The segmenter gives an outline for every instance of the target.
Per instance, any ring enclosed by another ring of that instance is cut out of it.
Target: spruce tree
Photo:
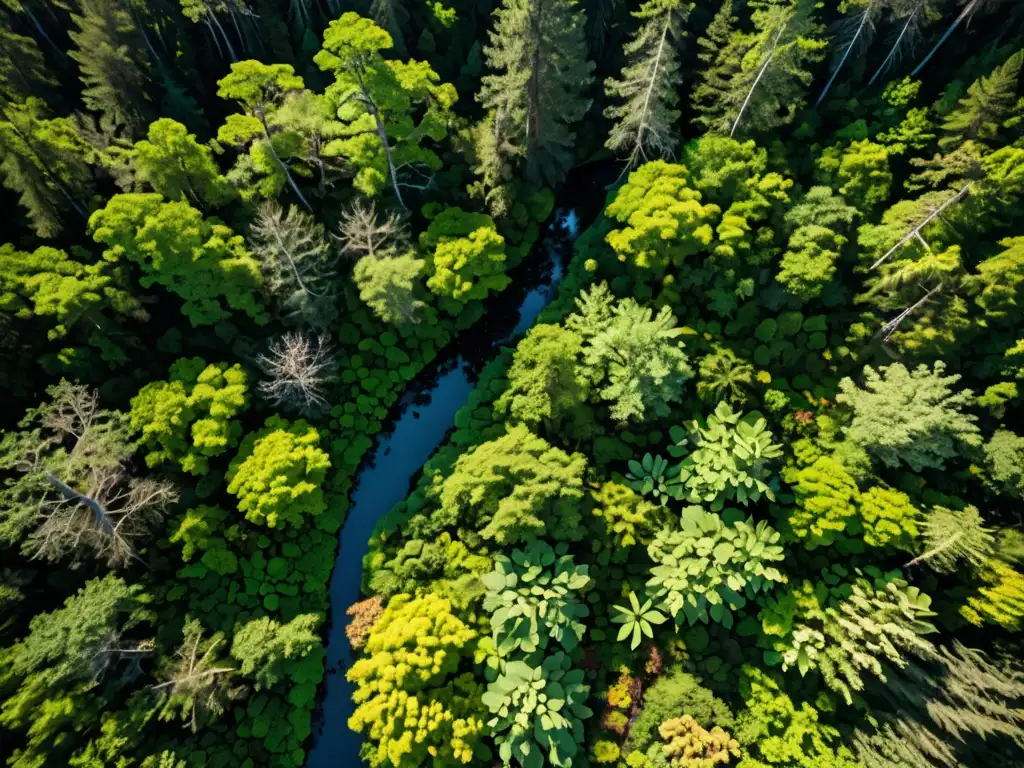
[[[995,139],[1017,101],[1017,88],[1021,68],[1024,63],[1024,50],[1020,50],[988,74],[974,81],[968,89],[966,96],[959,101],[956,108],[946,118],[942,125],[944,136],[939,139],[939,146],[948,151],[955,149],[968,140],[990,142]]]
[[[29,98],[22,104],[7,106],[0,115],[0,175],[5,186],[18,194],[22,205],[27,211],[31,227],[40,237],[52,237],[61,231],[67,218],[76,216],[84,221],[87,215],[87,203],[92,190],[93,179],[91,166],[95,153],[82,137],[74,121],[68,118],[51,118],[43,100]]]
[[[708,31],[713,35],[704,46],[712,60],[703,82],[694,92],[695,109],[701,114],[695,120],[709,131],[733,135],[740,129],[769,130],[790,123],[805,103],[805,91],[813,77],[807,69],[823,57],[827,43],[820,38],[822,28],[815,16],[816,6],[813,0],[766,0],[753,4],[752,20],[754,29],[751,33],[731,31],[730,13],[724,6]]]
[[[693,6],[681,0],[647,0],[633,16],[643,21],[625,50],[630,62],[622,69],[621,80],[609,79],[605,81],[605,92],[615,103],[605,109],[604,115],[615,121],[605,146],[617,154],[627,154],[627,169],[652,159],[668,159],[673,156],[678,140],[678,87],[682,79],[679,69],[679,49],[684,35],[683,27]]]
[[[150,65],[139,28],[130,11],[115,0],[78,0],[78,12],[71,17],[77,29],[68,33],[76,46],[69,54],[79,65],[80,78],[84,86],[82,98],[87,108],[101,114],[100,127],[107,134],[124,127],[133,135],[140,135],[153,116],[150,98]]]
[[[491,45],[484,48],[487,64],[494,74],[485,75],[478,99],[489,112],[488,128],[497,139],[489,148],[502,163],[515,165],[530,183],[554,185],[561,181],[572,164],[574,137],[572,126],[586,114],[591,102],[585,95],[595,64],[587,60],[584,34],[585,16],[573,0],[505,0],[496,13],[496,24],[490,35]]]

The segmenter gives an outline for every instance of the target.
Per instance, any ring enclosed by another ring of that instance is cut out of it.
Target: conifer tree
[[[678,140],[678,88],[682,78],[679,69],[679,51],[684,35],[683,27],[693,6],[683,0],[649,0],[631,15],[641,20],[641,25],[625,48],[629,61],[619,80],[609,79],[605,81],[605,94],[618,101],[605,109],[604,115],[615,121],[605,145],[610,150],[626,157],[627,169],[652,159],[668,159],[673,157]]]
[[[931,371],[925,364],[910,372],[899,362],[876,370],[869,366],[864,367],[865,388],[861,389],[849,378],[842,379],[837,401],[849,406],[853,412],[853,421],[844,429],[847,439],[860,446],[891,468],[906,464],[916,473],[927,467],[942,469],[946,461],[957,456],[961,445],[980,446],[981,440],[975,416],[961,410],[973,400],[971,390],[952,391],[951,386],[961,379],[959,375],[944,376],[945,364],[938,360]]]
[[[739,71],[743,56],[751,46],[751,41],[736,32],[737,18],[734,13],[734,0],[723,0],[703,36],[696,41],[701,50],[696,56],[703,64],[698,75],[699,79],[691,94],[692,107],[698,114],[694,119],[695,123],[707,130],[721,133],[726,130],[724,125],[725,117],[719,114],[719,98]]]
[[[115,0],[78,0],[78,12],[70,17],[78,29],[69,33],[77,47],[69,55],[79,64],[80,78],[84,86],[82,96],[86,107],[100,114],[100,129],[109,134],[123,126],[132,135],[140,135],[152,117],[149,57],[143,46],[142,34],[131,12]]]
[[[354,265],[353,276],[359,289],[359,297],[382,321],[395,325],[420,322],[421,311],[427,304],[418,296],[422,292],[421,279],[425,262],[411,251],[402,255],[364,256]]]
[[[990,142],[997,137],[1016,102],[1019,77],[1024,60],[1024,49],[1011,56],[988,75],[979,78],[973,82],[954,110],[947,115],[941,127],[945,135],[939,139],[939,145],[948,152],[955,149],[968,140]]]
[[[892,0],[847,0],[840,5],[840,11],[854,9],[854,13],[840,23],[835,41],[838,45],[831,75],[816,102],[816,106],[822,102],[849,58],[865,51],[873,39],[877,21]]]
[[[705,88],[694,91],[694,98],[700,115],[696,121],[712,132],[735,134],[742,124],[744,129],[767,130],[790,123],[805,102],[805,90],[812,78],[808,68],[822,58],[827,43],[820,38],[821,26],[815,18],[816,4],[811,0],[765,0],[755,4],[752,16],[754,31],[750,33],[731,33],[726,44],[708,48],[709,56],[714,49],[715,62],[705,79]],[[727,16],[725,22],[716,24],[715,33],[721,39],[729,28]]]
[[[303,323],[314,328],[332,328],[337,316],[333,283],[336,258],[324,235],[323,228],[309,215],[292,206],[286,211],[274,201],[266,201],[258,210],[250,230],[250,242],[254,256],[262,263],[265,286],[279,298],[287,321]]]
[[[17,33],[11,28],[8,18],[4,15],[0,15],[0,107],[12,103],[24,101],[29,96],[43,97],[48,96],[53,97],[56,82],[47,68],[43,55],[34,39]]]
[[[495,28],[489,33],[491,44],[483,49],[492,74],[484,76],[478,100],[489,112],[486,129],[496,138],[485,151],[496,155],[495,161],[516,167],[529,183],[555,185],[563,179],[573,161],[573,125],[583,118],[590,106],[586,93],[595,64],[586,59],[585,16],[573,0],[505,0],[496,12]]]
[[[0,170],[5,186],[18,194],[22,205],[26,209],[33,229],[40,237],[53,237],[62,230],[69,213],[83,220],[87,217],[87,207],[93,184],[92,165],[95,155],[94,150],[88,145],[71,119],[51,117],[44,102],[33,97],[20,104],[9,104],[0,115]]]

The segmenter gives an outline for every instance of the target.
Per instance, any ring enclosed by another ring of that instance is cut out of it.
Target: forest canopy
[[[500,0],[415,3],[399,0],[10,0],[0,5],[0,195],[8,212],[0,243],[0,760],[14,768],[299,768],[316,755],[345,766],[567,768],[984,768],[1024,764],[1024,3],[1007,0]],[[473,388],[411,484],[375,446],[456,365]],[[353,543],[354,490],[370,465],[405,497]],[[331,603],[339,538],[363,554],[356,603]],[[537,281],[544,310],[516,336],[501,325]],[[348,721],[324,722],[328,674],[347,684]]]

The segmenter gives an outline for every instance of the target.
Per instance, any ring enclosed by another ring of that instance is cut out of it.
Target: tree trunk
[[[914,69],[910,76],[915,78],[937,51],[958,27],[970,14],[980,0],[971,0],[953,23],[942,36],[920,64]]]
[[[291,175],[287,167],[280,158],[273,147],[272,138],[262,108],[258,110],[258,116],[263,127],[268,147],[274,159],[280,166],[286,177],[287,182],[308,212],[313,213],[312,208],[304,196]]]
[[[668,31],[671,23],[671,11],[665,14],[665,22],[662,34],[660,39],[654,66],[648,88],[646,93],[637,134],[637,140],[629,162],[629,167],[634,166],[638,157],[642,157],[646,162],[647,158],[643,148],[643,136],[647,126],[647,117],[649,113],[650,100],[661,66],[661,62]]]
[[[768,68],[773,58],[780,39],[785,30],[788,25],[788,21],[780,29],[774,41],[770,52],[765,62],[754,81],[743,103],[730,131],[730,138],[734,135],[736,129],[749,102],[761,79]]]
[[[363,81],[361,73],[357,73],[356,76],[366,107],[375,120],[376,131],[384,152],[394,193],[399,203],[403,209],[408,210],[401,195],[397,178],[397,171],[394,164],[387,134],[378,110]]]
[[[846,61],[850,53],[856,44],[866,25],[873,10],[874,6],[870,6],[862,12],[860,23],[854,35],[831,75],[823,90],[815,104],[816,107],[821,104]]]
[[[916,16],[924,4],[923,0],[914,9],[908,17],[907,21],[885,59],[871,79],[868,84],[869,86],[873,85],[879,76],[889,67],[889,63],[895,56],[903,39]]]

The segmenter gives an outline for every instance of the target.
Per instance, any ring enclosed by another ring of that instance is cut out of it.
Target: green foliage
[[[653,608],[653,600],[647,599],[642,606],[632,590],[629,595],[630,605],[625,607],[616,605],[612,605],[612,610],[617,611],[617,615],[612,617],[612,622],[623,624],[618,633],[617,640],[622,641],[629,637],[631,650],[635,650],[640,644],[644,635],[651,640],[654,636],[652,625],[659,625],[668,620],[661,612]]]
[[[392,598],[370,633],[365,649],[366,655],[353,663],[346,676],[357,688],[353,698],[357,706],[347,725],[373,743],[365,755],[371,765],[407,768],[429,764],[435,768],[470,761],[481,746],[480,740],[486,731],[481,703],[482,687],[470,673],[458,674],[461,661],[475,658],[478,634],[451,611],[451,602],[429,593],[417,598],[402,594]]]
[[[232,200],[233,192],[220,172],[208,147],[199,143],[183,124],[168,118],[161,118],[149,125],[147,139],[136,142],[131,152],[131,164],[137,181],[146,184],[169,201],[183,201],[203,209],[220,206]]]
[[[665,529],[658,534],[648,548],[648,553],[654,565],[647,583],[649,593],[680,625],[683,615],[691,627],[698,621],[706,624],[711,620],[728,628],[734,625],[733,611],[744,609],[748,599],[770,589],[774,583],[786,581],[786,577],[772,564],[785,559],[779,533],[762,521],[754,523],[753,518],[744,519],[738,509],[726,510],[723,516],[692,506],[683,510],[680,530]]]
[[[506,662],[499,677],[487,687],[481,699],[493,716],[488,722],[504,766],[512,765],[514,761],[525,768],[542,768],[545,754],[553,764],[571,768],[583,742],[583,721],[593,713],[584,705],[590,688],[583,684],[584,670],[572,669],[569,657],[559,651],[546,657],[537,665],[518,660]]]
[[[656,742],[660,735],[657,730],[661,724],[684,713],[691,715],[698,723],[712,723],[725,729],[732,729],[735,721],[732,713],[727,705],[699,683],[695,677],[675,667],[656,680],[645,693],[642,709],[633,723],[623,750],[626,755],[644,755],[652,745],[660,747]]]
[[[564,541],[554,548],[542,541],[533,540],[523,549],[514,549],[510,556],[495,555],[493,570],[481,578],[486,591],[483,608],[489,612],[495,647],[500,657],[507,658],[514,653],[525,654],[547,649],[550,640],[556,641],[567,652],[572,652],[583,638],[585,627],[581,620],[589,616],[589,608],[578,599],[578,595],[590,584],[587,565],[576,566],[571,555],[566,554],[568,546]]]
[[[1010,632],[1018,632],[1024,625],[1024,576],[1007,565],[996,561],[991,561],[981,570],[981,577],[985,585],[979,588],[976,594],[968,597],[967,602],[960,610],[961,615],[974,625],[980,625],[987,623],[996,625]]]
[[[192,561],[197,555],[201,556],[201,563],[210,570],[221,575],[230,575],[237,570],[237,558],[228,548],[227,541],[220,535],[223,531],[229,513],[219,507],[201,505],[183,512],[169,538],[169,542],[182,544],[182,558],[186,563]]]
[[[329,24],[324,34],[323,48],[313,59],[320,69],[332,73],[335,79],[326,94],[341,124],[337,136],[324,147],[324,155],[338,158],[356,171],[354,186],[371,198],[388,185],[402,205],[398,170],[410,166],[419,172],[410,183],[419,186],[444,165],[427,140],[438,143],[445,137],[450,119],[449,111],[458,98],[453,85],[441,82],[439,76],[427,62],[387,60],[382,53],[392,47],[392,37],[371,21],[353,12],[347,12]]]
[[[0,123],[0,170],[5,186],[19,196],[19,202],[26,211],[32,228],[38,236],[46,238],[57,236],[69,221],[87,218],[87,202],[92,190],[92,174],[89,166],[95,152],[84,139],[71,118],[53,118],[42,99],[29,98],[23,103],[6,105]]]
[[[594,63],[586,60],[587,50],[584,35],[584,14],[573,0],[542,2],[535,0],[505,0],[495,12],[495,24],[489,35],[490,44],[483,49],[487,65],[493,74],[484,75],[477,99],[489,115],[483,131],[495,138],[478,146],[482,168],[505,165],[517,167],[527,181],[538,186],[553,186],[562,180],[572,164],[573,125],[582,119],[591,105],[586,93]],[[490,187],[498,186],[504,173],[485,173],[485,184]]]
[[[801,203],[793,207],[786,215],[786,222],[792,230],[787,248],[782,257],[777,279],[789,292],[805,301],[817,298],[835,274],[837,261],[848,239],[846,235],[858,214],[857,209],[848,205],[828,187],[812,187]]]
[[[926,658],[932,653],[932,644],[921,637],[935,630],[927,619],[935,614],[930,610],[931,598],[906,582],[899,571],[883,572],[873,566],[850,573],[839,565],[822,572],[822,579],[814,583],[805,580],[774,597],[766,598],[764,608],[760,613],[766,664],[780,666],[784,671],[795,667],[804,676],[810,671],[818,671],[829,688],[836,691],[850,704],[854,693],[864,689],[864,675],[869,673],[885,682],[884,662],[903,668],[910,652]]]
[[[810,548],[833,545],[839,535],[856,533],[858,529],[856,504],[860,493],[855,481],[836,458],[821,456],[812,464],[799,470],[791,481],[797,505],[788,518],[789,530]]]
[[[1001,429],[995,431],[984,447],[986,466],[991,479],[1003,493],[1019,498],[1024,498],[1024,438],[1009,430]]]
[[[662,275],[670,266],[681,266],[686,259],[708,248],[714,237],[713,225],[720,211],[717,205],[702,203],[702,193],[693,188],[690,173],[685,166],[657,161],[647,163],[630,173],[626,184],[619,188],[614,199],[606,208],[606,215],[625,226],[607,233],[606,240],[620,260],[642,270],[651,270],[654,276]]]
[[[683,496],[683,488],[678,476],[678,467],[669,467],[668,461],[660,456],[656,456],[646,453],[640,462],[629,460],[629,471],[626,476],[627,483],[631,489],[645,496],[653,495],[654,500],[665,507],[670,499],[681,500]]]
[[[410,252],[403,255],[378,257],[371,255],[364,256],[354,266],[353,277],[359,290],[359,297],[382,321],[395,325],[419,322],[420,316],[426,304],[418,296],[420,292],[420,277],[423,272],[425,262]]]
[[[529,432],[524,426],[509,428],[506,435],[481,445],[459,457],[450,476],[445,479],[439,489],[443,520],[448,524],[500,545],[518,544],[542,534],[554,540],[577,540],[582,537],[580,504],[583,498],[582,474],[587,462],[581,454],[568,454]]]
[[[10,244],[0,245],[0,310],[22,321],[28,321],[34,318],[47,318],[47,338],[54,341],[78,336],[99,350],[104,361],[119,365],[127,362],[127,350],[122,347],[123,332],[119,324],[124,320],[143,321],[149,318],[141,302],[126,289],[127,278],[122,269],[107,262],[92,264],[81,262],[82,253],[73,258],[63,251],[43,246],[30,253],[17,251]]]
[[[609,481],[602,484],[599,489],[591,492],[594,506],[593,515],[598,519],[602,537],[608,540],[614,556],[621,554],[625,555],[628,549],[639,544],[647,545],[662,523],[663,513],[658,507],[644,500],[628,486]]]
[[[178,462],[186,472],[197,475],[209,473],[209,458],[219,456],[238,444],[242,431],[241,424],[235,417],[248,407],[246,374],[240,365],[228,366],[224,363],[207,365],[201,358],[184,358],[171,365],[169,381],[150,382],[131,401],[130,423],[133,431],[140,435],[140,442],[148,449],[144,459],[149,467],[156,467],[166,461]]]
[[[670,413],[670,404],[681,397],[684,384],[693,374],[679,337],[682,332],[668,307],[662,307],[656,316],[651,309],[642,306],[632,299],[625,299],[612,308],[613,316],[606,327],[590,339],[584,348],[584,367],[588,375],[598,388],[596,392],[602,400],[610,403],[611,414],[617,421],[626,422],[632,419],[642,422],[652,417],[664,417]]]
[[[732,349],[716,345],[711,352],[700,359],[696,391],[702,399],[713,401],[725,400],[740,404],[750,399],[751,395],[749,387],[753,383],[754,369],[749,362],[738,356]]]
[[[304,663],[310,655],[315,655],[311,660],[319,673],[321,662],[318,654],[321,644],[318,628],[321,618],[315,614],[302,614],[284,624],[268,617],[251,620],[237,629],[232,642],[231,655],[240,662],[240,673],[254,680],[256,689],[269,688],[283,679],[294,676],[299,665]]]
[[[266,323],[268,318],[259,299],[261,284],[259,266],[246,249],[243,240],[217,219],[205,217],[186,202],[164,202],[159,194],[124,194],[113,196],[105,207],[93,213],[89,220],[89,228],[95,241],[108,246],[103,258],[116,263],[124,259],[137,263],[143,271],[142,286],[162,285],[184,300],[183,312],[194,326],[209,325],[231,317],[229,309],[242,311],[258,323]]]
[[[977,272],[966,279],[965,283],[975,295],[975,301],[985,314],[986,322],[1001,325],[1020,317],[1024,307],[1024,237],[1013,237],[1000,240],[999,244],[1003,249],[1000,253],[982,261],[977,266]]]
[[[1024,63],[1024,51],[1018,51],[1001,64],[993,69],[989,75],[979,78],[970,85],[964,98],[959,101],[955,109],[946,116],[941,128],[944,135],[939,139],[939,145],[948,152],[966,141],[971,140],[990,142],[1000,133],[1018,98],[1016,91],[1021,68]]]
[[[859,508],[864,534],[864,542],[870,546],[881,547],[887,546],[913,552],[919,532],[917,525],[920,514],[907,495],[897,490],[876,486],[861,494],[859,500]]]
[[[932,569],[941,573],[955,573],[963,560],[974,566],[982,566],[994,549],[994,537],[992,531],[984,526],[984,520],[976,507],[972,506],[957,510],[935,505],[921,523],[923,552],[911,562],[924,562]]]
[[[809,703],[803,702],[798,705],[785,692],[775,677],[756,667],[744,666],[740,684],[740,692],[746,707],[739,713],[734,733],[747,755],[739,764],[739,768],[763,768],[768,765],[783,768],[859,768],[852,753],[842,744],[838,730],[822,721],[821,713]]]
[[[663,159],[673,156],[678,140],[674,129],[681,113],[676,108],[679,100],[678,89],[681,79],[677,47],[681,48],[686,32],[683,28],[693,7],[678,0],[649,0],[631,14],[642,21],[631,40],[623,48],[630,61],[622,70],[620,79],[606,79],[605,93],[619,103],[606,107],[603,114],[615,122],[604,145],[611,151],[627,156],[627,164],[631,167],[648,160]]]
[[[822,27],[815,17],[816,5],[808,0],[795,0],[787,3],[768,3],[755,7],[751,14],[754,30],[749,33],[736,31],[731,23],[732,2],[724,4],[704,43],[709,66],[702,72],[702,82],[693,90],[693,103],[698,115],[694,121],[710,132],[730,135],[742,125],[744,131],[769,131],[792,121],[805,102],[806,88],[812,78],[809,68],[822,59],[828,42],[820,38]]]
[[[516,348],[508,374],[509,386],[495,402],[495,410],[509,414],[513,422],[523,423],[532,428],[542,424],[555,431],[570,430],[578,419],[578,412],[588,393],[588,385],[579,366],[579,360],[582,349],[582,337],[557,325],[541,324],[534,326]]]
[[[328,454],[319,448],[320,437],[318,431],[302,419],[291,423],[278,416],[267,418],[263,429],[247,436],[241,445],[237,456],[231,463],[226,476],[228,492],[238,497],[238,507],[249,521],[272,528],[300,527],[307,518],[321,514],[326,507],[321,486],[332,463]]]
[[[453,315],[457,314],[468,301],[485,299],[490,293],[502,291],[510,282],[504,271],[506,258],[504,238],[497,232],[493,219],[485,214],[465,212],[460,208],[448,208],[431,221],[430,225],[420,238],[420,244],[428,253],[426,261],[427,288],[440,298],[440,306]]]
[[[683,457],[679,467],[679,477],[684,489],[683,498],[692,503],[710,503],[712,510],[721,510],[727,502],[735,501],[745,506],[763,496],[775,500],[774,488],[777,484],[768,466],[782,455],[782,446],[774,443],[765,419],[755,412],[745,415],[736,411],[725,401],[721,401],[703,425],[694,419],[686,428],[673,427],[670,434],[675,444],[669,448],[670,455]]]
[[[738,742],[719,726],[713,726],[709,731],[702,727],[692,716],[686,714],[681,717],[671,719],[664,722],[659,726],[659,733],[665,743],[661,747],[663,756],[671,768],[711,768],[716,765],[727,765],[733,763],[732,758],[738,759],[741,755]]]
[[[121,639],[119,645],[126,650],[150,650],[153,644],[145,635],[144,625],[152,622],[154,617],[147,607],[151,599],[139,585],[129,585],[118,577],[108,575],[87,582],[83,588],[65,600],[62,607],[32,617],[25,638],[0,651],[0,685],[5,691],[6,699],[0,711],[0,725],[10,732],[24,734],[23,746],[15,749],[11,755],[27,765],[42,765],[82,745],[83,736],[66,727],[80,717],[83,708],[104,706],[104,695],[113,696],[141,674],[140,655],[133,653],[120,654],[107,652],[112,637]],[[103,691],[97,690],[96,679],[104,678]]]
[[[864,367],[865,388],[861,389],[849,378],[842,379],[837,400],[852,409],[853,421],[844,430],[847,439],[866,450],[890,468],[905,464],[916,473],[927,467],[942,469],[947,460],[957,456],[960,445],[977,446],[981,444],[975,416],[963,413],[961,409],[972,402],[971,390],[952,391],[951,386],[962,378],[958,375],[944,376],[945,364],[937,360],[932,371],[924,364],[911,371],[898,362],[876,370],[869,366]]]

